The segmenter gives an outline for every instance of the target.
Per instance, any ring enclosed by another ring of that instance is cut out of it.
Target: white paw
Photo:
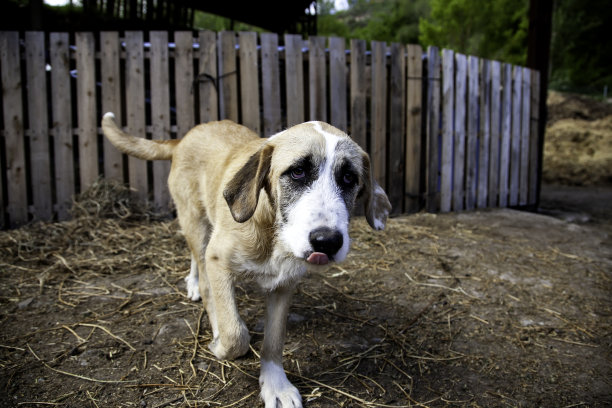
[[[261,389],[260,397],[265,402],[265,408],[302,408],[302,399],[300,394],[296,387],[291,384],[287,378],[283,368],[280,364],[261,360],[261,371],[259,380]]]
[[[185,278],[187,289],[187,293],[189,298],[193,301],[199,301],[201,298],[199,291],[199,288],[198,277],[191,274],[185,277]]]

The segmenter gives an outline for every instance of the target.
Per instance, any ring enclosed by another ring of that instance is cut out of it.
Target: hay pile
[[[547,183],[552,183],[587,186],[612,184],[612,105],[577,95],[550,92],[548,101],[549,117],[545,142],[543,170],[543,180]]]

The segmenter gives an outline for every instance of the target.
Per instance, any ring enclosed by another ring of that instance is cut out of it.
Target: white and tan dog
[[[213,339],[208,348],[220,359],[231,359],[244,355],[249,349],[249,331],[238,313],[234,291],[235,278],[246,275],[253,277],[268,292],[260,377],[261,395],[266,407],[302,407],[301,396],[287,378],[282,365],[286,320],[292,294],[299,279],[309,270],[318,270],[328,264],[344,260],[349,250],[349,218],[357,197],[363,195],[366,220],[375,230],[383,229],[391,207],[385,192],[372,178],[369,156],[343,132],[323,122],[309,122],[292,127],[269,138],[261,138],[246,127],[227,121],[213,122],[195,127],[180,140],[152,141],[128,135],[117,126],[112,113],[107,113],[101,122],[104,133],[121,152],[146,160],[172,160],[169,188],[175,203],[179,222],[192,254],[191,272],[186,279],[189,298],[194,300],[203,299],[213,331]]]

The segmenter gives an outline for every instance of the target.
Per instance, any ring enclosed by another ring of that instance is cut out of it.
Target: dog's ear
[[[252,217],[256,209],[261,189],[264,188],[270,168],[273,147],[269,145],[265,145],[257,152],[250,157],[246,163],[233,177],[224,189],[223,194],[231,212],[232,216],[236,222],[243,223]]]
[[[384,230],[388,216],[391,210],[391,205],[385,192],[376,181],[373,176],[371,169],[370,160],[368,154],[364,152],[362,156],[363,160],[363,185],[359,195],[364,198],[365,215],[366,219],[371,227],[376,230]]]

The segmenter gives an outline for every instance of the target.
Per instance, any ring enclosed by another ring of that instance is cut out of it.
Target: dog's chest
[[[255,279],[264,290],[273,290],[279,287],[293,285],[303,277],[306,272],[306,268],[303,261],[290,257],[277,257],[273,256],[263,262],[258,262],[248,261],[243,263],[241,267],[242,271]]]

